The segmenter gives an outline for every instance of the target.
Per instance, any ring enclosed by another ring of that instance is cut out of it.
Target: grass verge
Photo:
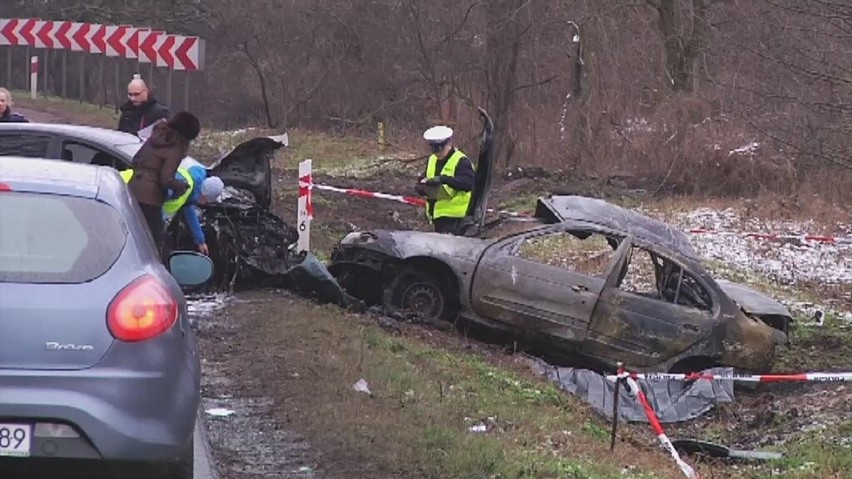
[[[237,311],[264,307],[250,302],[235,304],[232,317],[265,318],[254,322],[256,343],[240,345],[253,351],[274,351],[274,362],[260,357],[246,374],[279,371],[269,385],[275,397],[287,399],[277,403],[275,416],[312,433],[312,442],[323,454],[320,464],[350,464],[355,461],[391,477],[402,472],[408,477],[500,478],[504,477],[573,478],[680,477],[661,451],[652,453],[629,443],[620,443],[614,454],[609,452],[608,425],[581,401],[558,390],[553,384],[537,377],[524,367],[502,356],[470,351],[460,339],[409,327],[403,335],[391,335],[366,319],[297,300],[284,307],[284,301],[267,306],[275,311]],[[367,382],[371,395],[355,391],[352,386],[362,378]]]

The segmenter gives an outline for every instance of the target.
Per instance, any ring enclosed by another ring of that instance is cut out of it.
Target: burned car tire
[[[413,315],[424,321],[432,322],[451,319],[452,309],[448,301],[447,294],[434,276],[423,273],[412,268],[406,268],[393,279],[390,288],[390,305],[398,309],[400,313]]]

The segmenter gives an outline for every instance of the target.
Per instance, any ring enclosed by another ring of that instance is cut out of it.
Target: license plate
[[[0,456],[25,457],[30,456],[32,429],[30,425],[22,424],[6,424],[0,423]]]

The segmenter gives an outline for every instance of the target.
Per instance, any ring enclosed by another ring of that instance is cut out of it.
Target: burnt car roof
[[[549,197],[542,197],[538,199],[535,212],[536,217],[551,222],[580,221],[597,225],[632,236],[646,242],[659,245],[693,260],[699,260],[700,257],[691,244],[685,233],[661,221],[649,217],[637,212],[596,198],[568,195],[554,195]]]

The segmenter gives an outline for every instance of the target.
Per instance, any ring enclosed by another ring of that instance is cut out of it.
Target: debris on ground
[[[358,392],[361,392],[369,395],[372,396],[372,393],[369,388],[367,381],[362,378],[357,382],[353,385],[353,389]]]
[[[740,460],[759,461],[765,461],[782,459],[784,454],[772,451],[756,451],[735,449],[722,445],[706,441],[690,439],[672,440],[672,445],[679,451],[688,454],[694,454],[717,458]]]
[[[487,427],[485,424],[479,423],[469,427],[469,431],[472,432],[485,432],[487,431]]]
[[[227,409],[223,408],[212,408],[205,411],[208,415],[216,417],[228,417],[236,413],[234,410]]]

